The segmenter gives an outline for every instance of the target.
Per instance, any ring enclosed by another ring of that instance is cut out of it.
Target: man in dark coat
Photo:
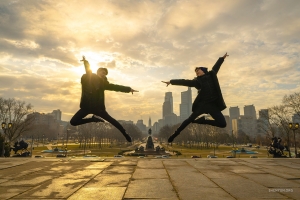
[[[76,126],[87,123],[94,122],[103,122],[105,120],[109,122],[119,130],[124,136],[128,142],[132,141],[131,137],[126,133],[126,131],[121,124],[107,113],[105,106],[105,100],[104,90],[118,91],[127,93],[132,92],[139,92],[130,88],[130,87],[112,84],[108,82],[106,76],[108,72],[106,68],[99,68],[97,71],[97,75],[92,73],[90,69],[89,63],[83,58],[84,63],[86,72],[81,78],[82,89],[82,93],[80,105],[80,110],[74,115],[70,121],[70,125]],[[83,118],[90,114],[94,115],[90,118]]]
[[[178,79],[174,79],[167,82],[161,81],[166,84],[178,85],[198,88],[198,94],[193,103],[192,108],[192,113],[189,118],[185,120],[175,132],[174,134],[169,137],[168,141],[169,143],[173,142],[174,138],[177,137],[184,128],[191,123],[206,124],[223,128],[227,127],[226,126],[226,122],[224,117],[221,111],[225,109],[226,105],[224,101],[218,81],[217,74],[224,60],[228,56],[227,53],[224,56],[219,58],[213,67],[211,71],[207,72],[207,68],[203,67],[196,67],[195,72],[197,77],[192,80]],[[203,117],[196,119],[199,115],[205,114],[206,113],[210,114],[214,120],[208,120]]]

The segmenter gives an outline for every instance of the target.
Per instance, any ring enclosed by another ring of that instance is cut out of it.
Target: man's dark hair
[[[97,71],[97,73],[101,71],[102,70],[106,72],[106,76],[108,73],[108,72],[107,68],[104,68],[100,67]]]

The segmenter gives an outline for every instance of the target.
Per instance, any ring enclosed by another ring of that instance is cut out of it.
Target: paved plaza
[[[96,200],[109,199],[114,200],[123,199],[127,200],[132,199],[136,200],[141,199],[191,200],[204,199],[212,200],[257,199],[300,199],[300,159],[294,159],[284,158],[280,159],[240,158],[223,158],[175,159],[121,158],[107,158],[103,159],[97,158],[84,159],[74,158],[0,158],[0,199],[41,199]]]

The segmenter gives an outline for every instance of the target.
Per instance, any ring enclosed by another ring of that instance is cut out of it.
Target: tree
[[[288,106],[292,111],[300,117],[300,93],[298,92],[295,93],[290,95],[286,95],[284,96],[282,101],[284,105]]]
[[[6,123],[10,123],[10,121],[13,125],[11,128],[6,131],[6,137],[10,143],[20,137],[21,134],[31,129],[31,127],[34,121],[34,117],[28,117],[26,118],[27,115],[32,112],[32,110],[33,106],[31,104],[27,104],[23,101],[16,100],[13,98],[5,99],[1,97],[0,98],[0,119]]]
[[[158,135],[160,136],[158,137],[166,140],[173,134],[172,129],[169,125],[167,125],[163,126],[160,130]]]
[[[287,106],[283,105],[278,105],[280,106],[274,106],[269,109],[270,118],[271,122],[272,122],[277,126],[279,133],[287,139],[287,145],[289,153],[289,157],[291,157],[290,146],[290,131],[291,131],[289,127],[290,117],[291,119],[289,109]]]

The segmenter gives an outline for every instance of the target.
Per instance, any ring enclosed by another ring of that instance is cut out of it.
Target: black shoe
[[[168,139],[168,143],[172,143],[175,138],[180,134],[176,132],[175,133],[171,135]]]
[[[99,117],[95,115],[93,115],[92,118],[93,122],[104,122],[104,120]]]
[[[128,142],[132,142],[132,138],[126,133],[123,133],[123,135],[126,139]]]

